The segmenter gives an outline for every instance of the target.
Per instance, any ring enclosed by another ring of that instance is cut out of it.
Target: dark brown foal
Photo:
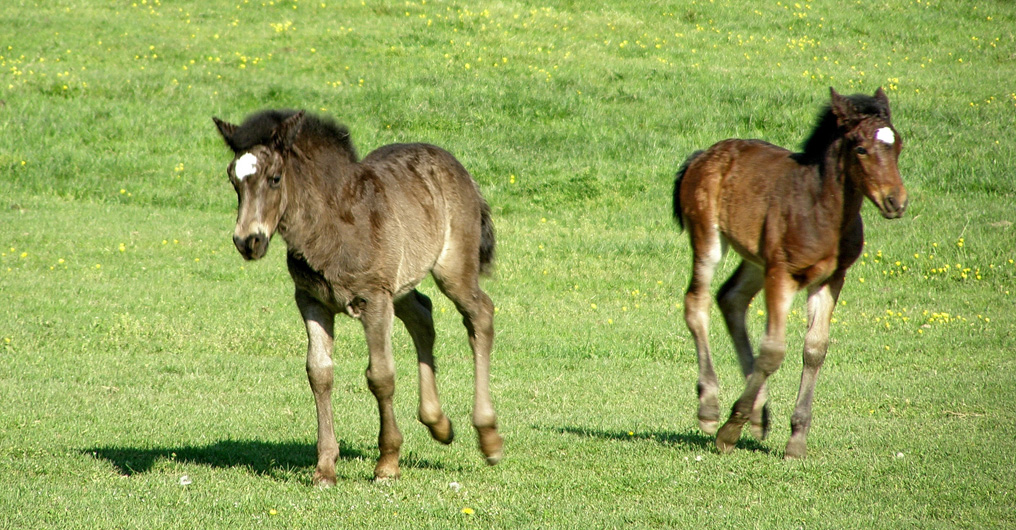
[[[785,355],[787,318],[795,292],[807,289],[808,330],[805,339],[801,384],[791,422],[792,434],[785,451],[787,457],[806,456],[806,437],[811,421],[815,383],[828,347],[831,316],[848,270],[863,248],[863,227],[860,209],[866,196],[887,219],[902,217],[908,199],[896,164],[903,144],[891,121],[888,98],[880,88],[873,97],[864,95],[842,96],[831,89],[831,101],[799,154],[759,140],[728,139],[692,155],[678,172],[674,192],[674,216],[689,233],[693,254],[692,276],[685,298],[685,320],[695,342],[698,364],[699,426],[709,434],[717,433],[716,444],[720,452],[729,452],[738,441],[744,424],[749,422],[754,435],[763,439],[769,427],[765,382],[780,367]],[[716,295],[746,380],[745,388],[724,425],[719,428],[718,384],[708,340],[709,286],[722,255],[729,245],[743,260]],[[766,330],[755,358],[746,330],[745,317],[750,302],[760,290],[764,290],[767,316]]]
[[[403,321],[417,349],[419,369],[419,417],[437,441],[450,444],[455,434],[438,400],[433,352],[435,336],[430,299],[415,289],[428,272],[462,315],[475,360],[475,397],[472,420],[488,465],[499,462],[503,445],[489,393],[489,360],[493,338],[493,303],[479,286],[479,277],[492,266],[495,242],[490,210],[472,177],[450,153],[427,144],[402,144],[383,146],[359,161],[346,129],[328,120],[292,111],[265,111],[251,116],[239,126],[215,119],[218,129],[235,155],[227,170],[238,196],[238,215],[233,240],[245,260],[263,257],[276,230],[286,242],[288,268],[296,288],[295,299],[305,322],[308,339],[307,371],[317,410],[317,464],[313,482],[324,485],[335,484],[339,449],[334,432],[331,393],[333,383],[332,352],[335,314],[344,313],[361,321],[370,353],[366,378],[380,410],[379,458],[373,475],[379,479],[399,477],[399,451],[403,440],[393,410],[395,371],[391,341],[393,316]]]

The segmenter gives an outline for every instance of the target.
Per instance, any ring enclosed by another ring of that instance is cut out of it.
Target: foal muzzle
[[[905,192],[900,198],[897,194],[891,193],[884,196],[878,205],[880,212],[885,219],[895,219],[903,216],[908,204],[908,198]]]
[[[233,240],[234,244],[239,252],[246,261],[261,259],[266,253],[268,248],[269,240],[268,236],[259,232],[243,237],[234,235]]]

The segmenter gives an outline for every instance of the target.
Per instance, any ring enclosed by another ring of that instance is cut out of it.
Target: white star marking
[[[892,130],[888,127],[884,127],[877,130],[875,138],[882,142],[890,145],[894,144],[895,140],[895,136]]]
[[[256,156],[250,153],[246,153],[239,158],[237,160],[234,167],[235,174],[238,180],[242,180],[246,177],[255,174],[257,171],[257,163],[258,161]]]

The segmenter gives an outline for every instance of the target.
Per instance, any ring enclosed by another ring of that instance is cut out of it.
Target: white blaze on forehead
[[[895,136],[892,130],[888,127],[884,127],[877,130],[875,138],[882,142],[890,145],[894,144],[895,140]]]
[[[235,175],[238,180],[242,180],[246,177],[255,174],[257,170],[257,157],[250,153],[246,153],[237,159],[234,167]]]

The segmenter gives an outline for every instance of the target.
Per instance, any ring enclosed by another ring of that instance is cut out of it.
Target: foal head
[[[258,260],[266,254],[269,242],[277,228],[287,206],[286,184],[287,161],[304,120],[304,112],[293,113],[272,111],[253,116],[242,125],[238,126],[213,118],[221,134],[234,153],[234,158],[227,168],[228,176],[236,191],[238,198],[238,212],[233,241],[241,255],[247,260]]]
[[[882,216],[889,219],[902,217],[908,203],[908,198],[898,168],[898,158],[902,148],[902,142],[898,133],[892,126],[888,99],[880,87],[872,97],[864,95],[842,96],[831,88],[831,100],[829,111],[835,119],[838,131],[842,134],[843,141],[840,146],[840,160],[843,165],[843,171],[871,202],[877,206]]]

